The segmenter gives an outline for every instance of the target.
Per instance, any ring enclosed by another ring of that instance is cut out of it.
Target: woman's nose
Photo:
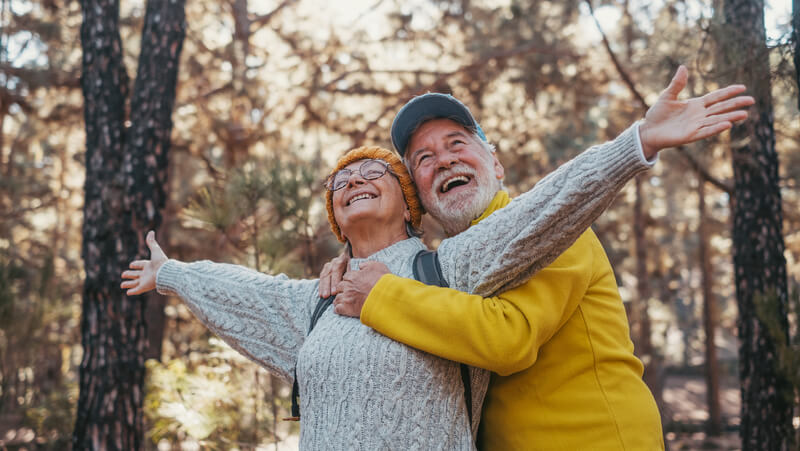
[[[352,172],[354,173],[351,173],[348,179],[348,187],[357,186],[365,183],[365,181],[361,175],[357,172]]]

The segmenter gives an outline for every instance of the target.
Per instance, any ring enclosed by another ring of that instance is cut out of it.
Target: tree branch
[[[696,158],[683,146],[681,146],[676,148],[680,154],[684,157],[689,164],[703,180],[710,183],[716,187],[732,196],[734,189],[731,185],[722,181],[710,174],[704,166],[698,162]]]
[[[631,94],[641,105],[643,112],[646,112],[650,107],[643,96],[636,87],[631,77],[623,67],[612,48],[608,39],[598,20],[595,15],[593,6],[591,0],[585,0],[591,15],[602,38],[603,43],[608,55]],[[704,179],[715,186],[731,195],[733,194],[733,187],[710,174],[704,166],[700,164],[685,147],[681,146],[676,148],[695,171]]]
[[[258,16],[253,17],[249,23],[257,28],[249,30],[252,32],[268,24],[273,17],[279,12],[286,7],[296,2],[298,0],[285,0],[277,6],[269,13]]]

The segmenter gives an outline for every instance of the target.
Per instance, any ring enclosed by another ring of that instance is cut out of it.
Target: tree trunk
[[[756,316],[755,304],[760,298],[776,303],[776,326],[788,332],[787,307],[787,281],[782,230],[782,214],[770,87],[770,70],[765,38],[763,1],[745,0],[725,0],[723,9],[725,34],[721,43],[725,67],[738,82],[746,84],[757,103],[751,108],[749,120],[733,128],[731,134],[734,181],[733,214],[733,253],[737,301],[739,312],[737,323],[740,343],[739,354],[742,406],[740,431],[743,449],[789,450],[792,439],[792,399],[786,395],[789,382],[780,373],[775,344],[763,321]]]
[[[705,203],[705,181],[701,175],[698,185],[699,203],[698,207],[699,213],[699,223],[698,227],[699,243],[698,255],[702,278],[703,314],[703,320],[705,335],[705,372],[708,414],[707,433],[712,436],[719,436],[721,432],[721,415],[719,393],[719,367],[715,343],[715,332],[717,318],[715,300],[712,287],[713,283],[710,257],[708,249],[708,228]]]
[[[793,56],[795,71],[796,82],[798,89],[798,109],[800,109],[800,0],[793,0],[792,5],[792,25],[794,49]]]
[[[145,349],[147,341],[143,298],[128,298],[119,287],[121,273],[132,259],[146,257],[142,232],[160,223],[159,209],[163,206],[165,165],[171,129],[171,114],[178,60],[183,38],[184,14],[182,1],[150,1],[146,12],[137,80],[131,104],[132,127],[127,131],[125,122],[129,80],[123,62],[122,44],[119,33],[119,4],[117,0],[83,0],[81,36],[83,50],[82,79],[87,146],[82,255],[85,267],[81,329],[83,352],[79,380],[80,388],[73,439],[73,449],[105,449],[128,450],[141,448],[143,435],[142,412]]]

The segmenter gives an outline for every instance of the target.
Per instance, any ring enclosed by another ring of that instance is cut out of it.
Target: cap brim
[[[422,122],[436,118],[445,118],[450,119],[466,127],[476,129],[478,125],[468,108],[452,96],[438,93],[429,93],[414,98],[404,105],[394,118],[391,129],[391,135],[393,146],[402,157],[406,150],[411,134]]]

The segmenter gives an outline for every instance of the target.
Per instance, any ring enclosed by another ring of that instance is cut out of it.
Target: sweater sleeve
[[[318,280],[293,280],[284,275],[271,276],[241,266],[204,261],[185,263],[174,260],[169,260],[160,267],[156,278],[158,293],[179,296],[198,319],[237,351],[288,381],[292,379],[298,352],[304,341],[312,311],[317,298]]]
[[[382,276],[369,294],[362,310],[361,321],[387,337],[441,357],[507,375],[529,368],[536,362],[540,348],[556,333],[577,308],[594,275],[592,245],[596,238],[590,229],[551,264],[522,285],[491,298],[468,294],[453,289],[425,285],[419,282],[391,275]]]
[[[634,124],[614,140],[591,148],[563,165],[536,184],[532,189],[511,201],[509,205],[495,212],[460,234],[444,240],[438,249],[443,275],[452,288],[485,296],[501,292],[520,285],[555,259],[577,239],[610,204],[627,181],[637,174],[651,167],[653,163],[646,161],[638,145],[638,124]]]

